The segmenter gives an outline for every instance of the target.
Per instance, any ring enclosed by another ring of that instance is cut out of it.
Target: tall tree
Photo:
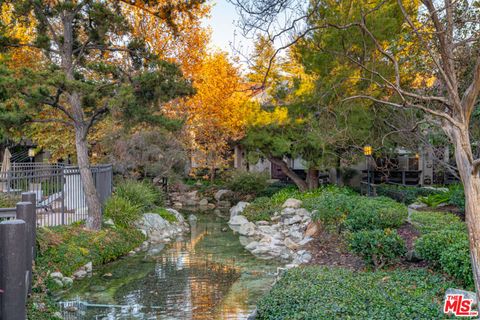
[[[132,34],[132,27],[122,14],[122,5],[127,5],[147,11],[167,21],[169,26],[174,27],[173,18],[180,11],[186,13],[194,6],[203,1],[191,1],[168,3],[150,10],[158,1],[97,1],[93,0],[75,1],[43,1],[23,0],[13,2],[13,23],[26,23],[31,16],[35,19],[36,32],[33,41],[27,42],[3,32],[0,36],[2,49],[25,47],[39,49],[47,63],[41,70],[25,69],[12,80],[7,82],[10,92],[16,91],[15,99],[21,99],[25,104],[25,118],[31,121],[51,123],[59,123],[74,131],[77,160],[82,180],[89,212],[87,227],[91,229],[99,229],[101,225],[101,207],[91,172],[87,137],[91,128],[109,112],[123,116],[130,121],[160,121],[159,104],[180,96],[192,93],[191,85],[184,80],[180,71],[176,65],[157,59],[142,39]],[[38,113],[49,108],[54,109],[54,118],[38,118]],[[4,31],[8,29],[4,25],[0,30]]]
[[[359,56],[347,48],[337,53],[351,59],[352,65],[358,67],[362,74],[369,76],[362,79],[368,87],[374,86],[385,94],[382,98],[377,97],[369,91],[345,98],[352,99],[366,99],[382,105],[386,105],[396,110],[413,109],[423,116],[424,121],[442,129],[455,148],[455,157],[460,177],[464,187],[466,202],[466,218],[469,234],[471,257],[477,294],[480,298],[480,159],[476,158],[472,145],[471,130],[480,91],[480,56],[478,50],[480,23],[480,1],[435,1],[431,0],[413,1],[342,1],[312,1],[308,10],[299,10],[298,21],[307,22],[302,30],[283,28],[283,32],[294,30],[293,38],[297,43],[301,38],[310,37],[312,33],[327,35],[333,27],[340,34],[357,33],[367,46],[374,48],[369,55],[361,55],[362,59],[354,59]],[[253,5],[251,1],[237,0],[238,4],[247,11],[250,18],[246,23],[251,26],[263,26],[262,20],[273,26],[271,18],[275,19],[286,9],[291,8],[295,1],[260,0]],[[384,33],[388,31],[387,26],[396,20],[402,30],[393,41],[382,39],[382,33],[372,31],[385,24]],[[410,86],[408,79],[409,70],[414,70],[419,79],[416,86]],[[324,52],[329,49],[320,45],[317,50]],[[377,68],[376,65],[387,65],[388,69]],[[362,47],[354,49],[362,51]]]

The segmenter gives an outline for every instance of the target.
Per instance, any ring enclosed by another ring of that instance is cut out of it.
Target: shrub
[[[410,216],[411,223],[420,233],[425,234],[435,231],[452,230],[465,231],[466,227],[465,223],[460,220],[457,216],[449,213],[434,212],[418,211],[413,211]]]
[[[449,186],[449,190],[450,198],[448,203],[457,207],[464,211],[465,209],[465,198],[463,186],[460,184],[457,184]]]
[[[21,200],[22,199],[18,196],[10,195],[6,194],[2,194],[1,196],[0,194],[0,208],[13,208],[16,206],[17,202],[20,202]]]
[[[161,217],[167,221],[172,223],[177,221],[177,219],[175,215],[164,208],[157,208],[153,211],[156,213],[161,216]]]
[[[393,199],[397,201],[408,205],[415,202],[419,196],[426,196],[439,193],[439,191],[433,189],[409,186],[404,186],[384,184],[376,187],[376,191],[378,196],[385,196]]]
[[[39,272],[48,270],[53,271],[59,271],[66,275],[70,275],[80,267],[91,261],[96,265],[100,265],[116,259],[137,247],[144,241],[144,236],[138,229],[109,228],[105,228],[99,231],[93,231],[85,230],[83,226],[59,226],[50,228],[39,228],[37,233],[38,253],[36,260],[36,267]]]
[[[261,298],[257,306],[258,312],[257,319],[263,320],[270,319],[280,320],[321,319],[329,320],[338,319],[376,319],[393,320],[428,319],[440,319],[444,318],[441,304],[445,290],[455,285],[439,275],[432,274],[423,269],[404,271],[400,270],[387,272],[355,272],[340,268],[324,268],[316,266],[289,269],[283,276],[265,296]]]
[[[471,263],[469,246],[468,239],[462,238],[462,239],[454,243],[449,246],[441,253],[439,263],[443,271],[459,280],[466,286],[472,288],[474,284]]]
[[[275,182],[271,184],[270,184],[263,190],[257,194],[257,196],[262,197],[271,197],[279,192],[284,189],[291,188],[291,186],[290,185],[283,182]]]
[[[439,205],[444,203],[448,203],[450,200],[450,194],[446,192],[442,192],[444,193],[432,194],[427,196],[421,197],[418,198],[418,201],[422,202],[430,207],[435,208]]]
[[[115,225],[125,228],[130,227],[136,220],[140,218],[141,212],[141,206],[134,204],[129,200],[117,195],[114,195],[106,201],[104,209],[104,215],[106,218],[110,218],[114,221]]]
[[[281,206],[274,203],[271,198],[263,197],[259,197],[254,200],[250,205],[246,207],[242,214],[250,221],[260,221],[262,220],[269,221],[272,215],[277,211],[281,211]]]
[[[128,200],[133,204],[139,207],[143,211],[152,209],[156,206],[162,206],[164,203],[164,197],[163,192],[152,184],[145,181],[141,182],[132,180],[126,180],[118,185],[115,190],[115,194],[118,196]]]
[[[406,252],[405,244],[402,238],[398,235],[396,231],[389,229],[383,230],[364,230],[356,232],[350,235],[349,240],[349,246],[352,251],[360,256],[369,264],[375,267],[375,269],[379,269],[396,261]]]
[[[468,240],[467,233],[456,230],[446,230],[438,231],[434,231],[427,234],[423,236],[416,240],[415,245],[415,250],[422,258],[431,262],[435,265],[438,265],[441,256],[443,252],[453,244],[460,241]]]
[[[371,198],[362,198],[357,199],[356,204],[347,218],[345,222],[346,228],[351,231],[396,228],[402,225],[406,220],[408,213],[406,206],[396,202],[391,199],[383,197]]]
[[[333,228],[338,232],[340,232],[343,224],[347,217],[353,209],[355,202],[360,199],[356,196],[351,196],[343,194],[338,194],[330,192],[325,192],[318,197],[305,200],[304,207],[311,211],[316,210],[316,213],[313,218],[320,221],[326,228]]]
[[[234,171],[228,180],[227,184],[230,189],[234,191],[246,194],[257,194],[263,191],[267,188],[268,182],[268,176],[264,173],[258,173],[238,170]]]

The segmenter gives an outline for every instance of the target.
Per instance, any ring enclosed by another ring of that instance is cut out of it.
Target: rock
[[[255,241],[250,242],[247,246],[246,244],[245,249],[246,249],[250,251],[254,250],[255,249],[256,249],[259,244],[259,242]]]
[[[306,230],[304,235],[307,237],[312,237],[316,236],[319,232],[320,230],[319,223],[315,222],[310,222],[307,226]]]
[[[311,254],[307,251],[305,250],[301,250],[297,252],[294,260],[293,263],[300,264],[302,264],[310,262],[312,258]]]
[[[252,313],[248,315],[247,320],[255,320],[257,318],[258,312],[256,307],[255,309]]]
[[[256,224],[258,226],[262,226],[269,225],[269,222],[268,221],[260,220],[262,221],[257,221]]]
[[[216,205],[215,207],[215,204],[211,203],[208,203],[207,206],[207,208],[211,210],[214,209],[215,209]]]
[[[295,198],[290,198],[286,200],[282,206],[284,208],[292,208],[296,209],[301,208],[303,202],[301,200],[293,199]]]
[[[220,208],[229,208],[231,207],[231,203],[229,201],[223,200],[218,202],[217,201],[217,206]]]
[[[448,288],[445,293],[445,298],[443,299],[446,299],[447,295],[461,295],[465,298],[463,299],[469,299],[473,300],[471,306],[471,307],[475,307],[477,304],[477,298],[475,292],[468,291],[459,289],[452,288]]]
[[[303,246],[307,244],[308,243],[314,239],[308,236],[305,237],[305,238],[301,240],[298,244],[301,246]]]
[[[171,208],[167,208],[166,210],[174,215],[175,215],[176,218],[178,223],[183,223],[185,220],[183,216],[180,212],[176,210]]]
[[[93,269],[93,265],[92,262],[88,262],[88,263],[84,265],[84,270],[88,273],[92,273]]]
[[[183,206],[184,205],[180,202],[174,202],[173,205],[173,207],[177,209],[181,209]]]
[[[64,285],[61,279],[55,278],[54,277],[52,281],[57,285],[55,286],[58,286],[59,288],[63,288]]]
[[[409,205],[408,204],[408,208],[413,209],[411,210],[416,210],[427,207],[427,205],[423,203],[421,203],[415,202],[417,203],[413,203]]]
[[[64,277],[62,273],[60,272],[54,272],[50,274],[50,277],[54,279],[63,279]]]
[[[220,230],[223,232],[227,232],[228,230],[228,228],[226,227],[224,227]]]
[[[69,277],[64,277],[62,280],[62,282],[65,287],[69,287],[73,285],[73,279]]]
[[[250,203],[241,201],[236,204],[236,205],[231,208],[230,209],[230,217],[233,217],[237,215],[240,215]]]
[[[109,226],[113,226],[115,225],[113,220],[111,218],[104,221],[105,226],[106,225]]]
[[[109,278],[113,276],[112,273],[106,273],[102,275],[102,277],[107,278]]]
[[[188,221],[191,223],[189,224],[196,223],[198,219],[194,214],[190,214],[188,218]]]
[[[299,266],[299,265],[294,263],[290,263],[290,264],[285,265],[285,267],[287,270],[290,269],[294,268]]]
[[[406,253],[405,258],[405,260],[409,262],[418,262],[423,260],[416,252],[415,250],[410,250]]]
[[[248,222],[241,225],[239,230],[239,234],[246,236],[252,236],[254,235],[256,230],[256,226],[255,224],[251,222]]]
[[[240,215],[236,215],[231,218],[228,223],[231,225],[242,225],[249,222],[244,216]]]
[[[288,207],[286,208],[281,211],[281,215],[284,216],[292,216],[296,214],[296,210],[294,208],[290,208]]]
[[[207,206],[208,204],[208,199],[204,198],[201,200],[200,199],[199,205],[202,206]]]
[[[224,189],[220,189],[215,193],[214,197],[216,201],[221,201],[222,199],[222,198],[230,196],[233,192],[230,190]]]
[[[284,241],[284,245],[288,248],[292,250],[295,250],[299,248],[300,246],[300,245],[293,241],[291,238],[287,237]]]
[[[292,225],[298,223],[302,221],[302,217],[298,216],[300,215],[296,215],[291,218],[287,219],[285,219],[284,224],[287,225]]]
[[[310,217],[311,215],[311,213],[307,210],[303,208],[298,208],[300,209],[296,209],[295,212],[296,215]]]
[[[82,279],[86,277],[87,276],[87,272],[85,270],[81,269],[77,271],[73,274],[73,277],[76,279]]]
[[[259,227],[258,225],[258,229],[262,234],[271,235],[275,234],[276,231],[275,230],[272,226],[264,225],[260,225]]]
[[[64,309],[65,311],[74,313],[78,311],[78,308],[72,305],[68,305],[70,306],[66,306]],[[62,316],[61,318],[63,318]]]

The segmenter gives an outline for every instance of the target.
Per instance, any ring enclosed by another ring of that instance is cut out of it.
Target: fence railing
[[[31,293],[32,285],[32,262],[35,257],[35,249],[36,229],[35,225],[36,217],[36,211],[33,203],[35,203],[35,192],[21,193],[21,202],[17,202],[13,215],[10,220],[0,221],[0,319],[26,319],[26,304],[28,295]]]
[[[21,192],[34,192],[36,197],[37,226],[50,226],[70,224],[88,218],[88,210],[80,172],[78,167],[58,164],[28,163],[13,163],[10,171],[0,172],[0,197],[4,197],[11,202],[18,200]],[[109,198],[112,192],[113,180],[112,165],[97,165],[91,167],[97,193],[102,204]],[[10,219],[14,216],[14,208],[2,208],[0,212],[0,221]]]

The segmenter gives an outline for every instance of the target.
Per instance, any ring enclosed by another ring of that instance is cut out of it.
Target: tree
[[[196,94],[184,102],[184,114],[176,115],[186,117],[185,129],[187,141],[196,161],[202,166],[208,167],[210,172],[210,178],[214,179],[216,169],[221,168],[228,160],[230,149],[230,143],[243,137],[246,123],[251,107],[250,98],[237,68],[230,62],[226,53],[218,52],[205,56],[193,78],[193,85],[196,90]]]
[[[479,11],[480,3],[476,1],[441,1],[423,0],[418,3],[399,0],[395,2],[375,1],[351,1],[339,3],[335,1],[313,1],[307,11],[303,11],[300,15],[308,23],[300,33],[296,28],[294,38],[297,42],[313,32],[320,34],[333,28],[344,33],[357,32],[365,44],[374,48],[371,54],[367,55],[361,60],[352,59],[352,65],[356,65],[362,73],[370,75],[366,81],[369,85],[373,84],[385,94],[383,98],[374,97],[368,92],[348,97],[346,99],[365,99],[390,107],[395,110],[412,109],[417,111],[422,115],[424,120],[437,127],[441,128],[455,148],[455,157],[460,177],[464,187],[466,202],[466,218],[468,229],[473,270],[477,295],[480,297],[480,178],[479,174],[480,160],[475,157],[472,146],[471,133],[472,118],[478,107],[478,96],[480,92],[480,57],[477,44],[479,40]],[[262,19],[269,22],[287,7],[291,8],[292,2],[265,0],[255,2],[255,7],[248,1],[237,0],[250,14],[249,25],[256,23],[260,25],[259,11],[267,10]],[[385,41],[371,29],[384,23],[388,17],[397,18],[402,30],[395,41]],[[413,69],[420,79],[418,86],[410,86],[404,82],[408,69]],[[343,13],[343,21],[331,20],[330,11]],[[389,65],[391,72],[372,67],[371,62]],[[351,58],[351,51],[343,50],[342,54]],[[413,50],[404,44],[414,43]],[[310,20],[315,14],[319,14],[315,19]],[[329,49],[319,47],[319,51]]]
[[[176,65],[158,59],[145,44],[144,40],[133,35],[131,26],[122,14],[122,5],[127,5],[147,11],[158,2],[103,1],[86,0],[82,1],[43,1],[23,0],[13,2],[13,20],[18,24],[27,23],[29,17],[34,17],[36,30],[33,41],[25,42],[4,32],[0,36],[2,49],[24,47],[35,48],[41,52],[46,62],[45,66],[39,70],[25,69],[10,81],[5,81],[10,92],[16,93],[13,99],[21,99],[25,105],[24,116],[30,122],[59,123],[74,131],[77,160],[89,211],[86,227],[98,230],[101,226],[101,206],[95,187],[91,171],[87,138],[91,128],[109,112],[124,117],[130,121],[144,121],[157,122],[161,120],[159,105],[174,98],[193,93],[190,84],[184,80],[180,71]],[[167,3],[154,9],[151,13],[166,20],[173,27],[174,16],[180,11],[184,13],[203,1],[190,1],[173,4]],[[37,118],[38,113],[50,108],[54,110],[54,118]]]

